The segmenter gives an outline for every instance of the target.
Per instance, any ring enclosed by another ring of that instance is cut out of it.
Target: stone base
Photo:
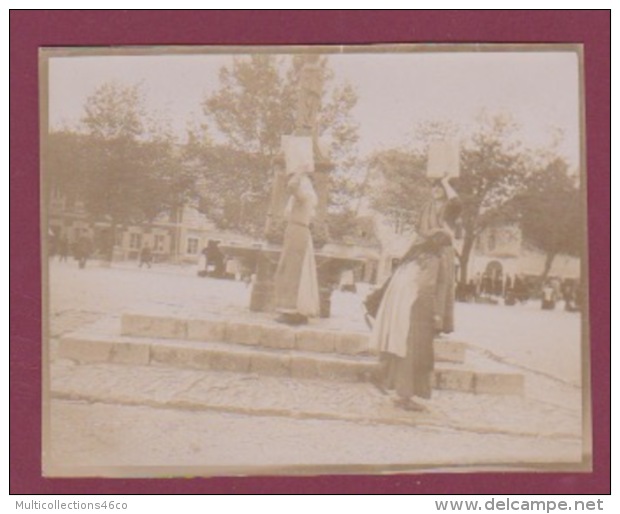
[[[256,258],[256,279],[252,288],[250,304],[250,310],[254,312],[274,312],[274,283],[273,279],[277,266],[277,262],[270,258],[270,254],[265,253],[258,250]]]
[[[250,303],[250,312],[274,312],[275,308],[274,291],[274,277],[277,267],[279,251],[256,249],[256,279],[252,289]],[[331,314],[331,295],[339,279],[342,263],[324,256],[325,262],[316,268],[319,288],[320,318],[329,318]]]
[[[184,340],[146,340],[141,338],[105,336],[101,334],[84,334],[73,334],[63,338],[59,343],[58,358],[71,360],[81,363],[116,363],[150,365],[163,365],[193,369],[255,373],[277,376],[288,376],[296,378],[315,378],[350,382],[363,381],[371,377],[378,367],[374,358],[322,354],[310,352],[271,349],[240,344],[208,342],[195,342]]]
[[[369,346],[369,332],[347,332],[312,326],[293,327],[279,324],[269,320],[254,321],[239,319],[188,319],[137,314],[124,314],[121,321],[121,334],[125,337],[183,339],[194,341],[215,342],[225,342],[269,348],[294,350],[347,355],[373,355],[377,353]],[[435,341],[435,361],[440,362],[464,363],[466,344],[442,338]]]
[[[65,336],[59,342],[58,357],[84,363],[114,363],[136,365],[162,365],[185,368],[260,374],[350,382],[367,381],[378,372],[378,358],[367,351],[367,334],[340,333],[336,331],[317,330],[309,327],[294,329],[257,323],[236,323],[228,321],[182,320],[172,318],[125,315],[123,319],[122,336],[115,330],[97,328]],[[470,369],[461,364],[437,362],[434,377],[434,388],[473,393],[498,394],[521,394],[524,386],[523,375],[490,369]],[[457,352],[443,339],[436,347],[453,359]]]

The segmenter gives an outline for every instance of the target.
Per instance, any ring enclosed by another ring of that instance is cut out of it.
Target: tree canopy
[[[485,229],[507,223],[517,223],[521,226],[524,238],[549,255],[560,253],[576,254],[581,244],[580,227],[579,190],[568,174],[565,161],[557,159],[549,161],[550,149],[541,161],[541,153],[524,147],[519,136],[519,127],[508,115],[481,113],[473,127],[461,128],[442,123],[420,123],[414,131],[414,143],[407,148],[386,150],[374,155],[370,162],[371,169],[378,169],[384,178],[382,187],[374,191],[373,207],[388,216],[397,224],[406,223],[415,227],[421,207],[429,198],[428,181],[425,177],[428,142],[435,138],[446,139],[455,138],[459,133],[460,145],[460,177],[451,180],[462,202],[460,222],[462,241],[459,253],[461,280],[466,282],[469,259],[476,239]]]
[[[540,275],[545,278],[549,272],[556,255],[561,254],[580,256],[583,248],[584,240],[584,226],[582,198],[576,177],[570,175],[567,163],[561,158],[557,157],[543,167],[534,170],[528,178],[525,190],[516,198],[515,203],[520,215],[520,219],[524,240],[528,242],[546,253],[545,266]]]
[[[189,132],[188,156],[193,160],[203,179],[203,209],[219,226],[234,228],[259,238],[263,233],[273,178],[274,158],[280,150],[281,136],[294,133],[299,70],[304,65],[304,55],[290,56],[259,54],[234,58],[232,64],[221,68],[219,76],[219,89],[205,97],[202,105],[205,122],[203,126]],[[352,195],[345,175],[354,167],[357,136],[357,128],[350,114],[358,97],[349,85],[334,82],[327,58],[321,57],[318,61],[323,85],[321,107],[318,117],[318,137],[329,142],[329,158],[335,165],[335,171],[330,176],[333,194],[329,201],[333,204],[344,203],[343,197]],[[231,216],[230,211],[236,207],[238,212]],[[246,218],[240,218],[242,206]]]
[[[78,197],[84,204],[87,214],[94,220],[108,220],[112,225],[151,222],[160,214],[180,207],[191,193],[193,186],[193,178],[171,134],[165,129],[165,125],[147,116],[144,104],[144,93],[140,86],[112,82],[101,84],[87,100],[84,107],[83,126],[79,129],[51,132],[47,141],[47,172],[53,185],[60,188],[64,194]]]
[[[459,256],[461,273],[460,281],[467,282],[467,270],[472,248],[478,236],[487,228],[507,222],[513,222],[517,219],[516,214],[511,207],[511,201],[525,184],[526,173],[528,162],[528,152],[523,146],[518,135],[518,126],[508,115],[489,115],[482,113],[474,129],[464,141],[461,153],[461,174],[458,180],[458,192],[462,202],[462,210],[463,242]]]
[[[200,197],[200,209],[219,226],[257,237],[262,237],[274,178],[274,160],[280,151],[281,136],[294,133],[300,74],[306,56],[259,54],[236,57],[219,71],[219,87],[202,100],[204,124],[189,131],[187,144],[178,144],[164,120],[154,118],[145,107],[145,92],[140,84],[103,83],[85,102],[81,128],[51,131],[44,147],[48,183],[60,187],[66,196],[81,199],[92,220],[107,220],[113,225],[151,222],[163,212],[176,212],[191,199]],[[578,182],[570,175],[567,163],[550,148],[537,152],[523,146],[517,124],[507,115],[482,113],[471,126],[459,127],[443,122],[423,122],[416,125],[410,146],[377,151],[366,162],[368,177],[378,174],[383,178],[381,188],[369,187],[358,174],[361,168],[357,153],[358,127],[352,115],[358,97],[352,85],[335,81],[327,56],[317,58],[322,94],[316,129],[320,151],[335,166],[329,174],[328,223],[333,223],[333,236],[342,237],[356,224],[356,202],[364,195],[371,195],[371,206],[400,225],[415,227],[422,207],[429,197],[429,182],[426,176],[428,145],[433,139],[457,139],[460,143],[461,175],[452,182],[462,202],[461,280],[466,280],[469,257],[478,236],[486,229],[506,222],[519,223],[525,240],[547,253],[546,275],[556,254],[563,253],[579,255],[583,237],[583,223]]]
[[[425,178],[426,158],[422,151],[409,149],[392,149],[375,153],[369,160],[369,173],[373,175],[379,173],[383,180],[382,187],[375,189],[366,186],[366,193],[371,196],[371,206],[378,212],[388,217],[400,231],[409,228],[415,229],[423,205],[428,200],[430,193],[429,181]]]

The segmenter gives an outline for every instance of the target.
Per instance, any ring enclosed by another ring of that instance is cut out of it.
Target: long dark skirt
[[[383,384],[386,389],[394,390],[402,398],[409,398],[416,396],[423,398],[431,398],[432,376],[434,365],[434,354],[433,343],[435,334],[434,319],[434,305],[435,297],[429,293],[416,298],[411,310],[411,320],[407,344],[407,352],[404,358],[385,352],[381,354],[382,378]]]
[[[454,263],[455,255],[454,250],[451,246],[443,248],[440,254],[440,261],[439,270],[436,288],[438,312],[442,319],[442,332],[446,333],[450,333],[454,331],[454,314],[455,292],[455,274]]]

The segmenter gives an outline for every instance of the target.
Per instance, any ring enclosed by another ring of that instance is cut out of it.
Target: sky
[[[363,52],[329,54],[330,65],[338,82],[348,82],[357,90],[358,102],[352,113],[360,128],[359,153],[364,156],[378,149],[400,146],[411,141],[413,126],[418,122],[428,120],[449,120],[464,125],[471,124],[482,109],[492,112],[510,112],[523,127],[521,136],[526,146],[543,146],[551,140],[551,128],[560,128],[565,135],[559,150],[575,168],[579,163],[580,154],[579,105],[579,69],[577,52],[567,51],[479,51],[470,46],[471,51],[429,52]],[[49,120],[51,128],[75,124],[82,116],[85,99],[102,83],[112,80],[129,84],[142,83],[146,95],[147,107],[170,118],[174,130],[182,137],[188,120],[201,117],[200,104],[205,95],[218,89],[218,70],[232,61],[232,55],[203,53],[187,55],[100,55],[51,57],[49,63]]]

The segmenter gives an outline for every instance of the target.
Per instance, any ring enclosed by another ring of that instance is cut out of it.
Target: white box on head
[[[312,138],[308,136],[296,136],[286,135],[281,137],[281,142],[285,157],[286,165],[286,173],[291,174],[301,172],[310,173],[314,172],[314,168],[313,147]]]
[[[441,178],[445,176],[452,177],[459,177],[460,171],[459,144],[453,141],[434,141],[429,144],[427,167],[427,177],[432,179]]]

